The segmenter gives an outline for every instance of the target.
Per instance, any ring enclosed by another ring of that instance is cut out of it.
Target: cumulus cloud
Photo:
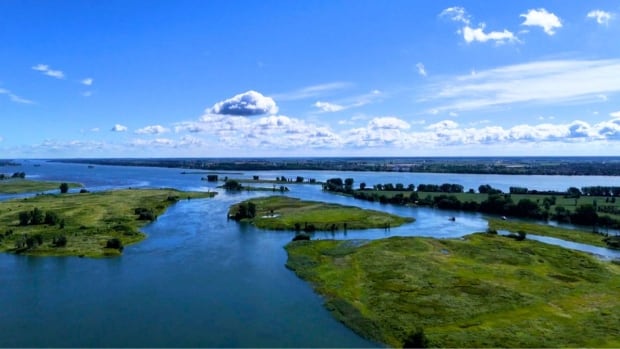
[[[419,62],[416,65],[417,70],[419,75],[426,77],[427,76],[427,72],[423,63]]]
[[[560,101],[569,102],[598,101],[601,94],[615,93],[620,92],[620,59],[610,60],[562,60],[540,61],[501,67],[478,72],[474,75],[467,74],[447,79],[428,88],[428,95],[423,98],[430,101],[437,100],[441,105],[432,107],[431,112],[470,110],[482,109],[491,107],[516,103],[556,103]]]
[[[615,118],[620,118],[620,111],[615,111],[617,112],[613,112],[609,114],[611,116]]]
[[[59,70],[55,70],[51,69],[48,65],[42,64],[38,64],[32,67],[32,69],[36,71],[38,71],[44,74],[45,75],[59,79],[63,79],[65,77],[63,72]]]
[[[463,35],[463,39],[468,43],[476,42],[480,42],[484,43],[490,41],[494,42],[497,44],[503,44],[509,42],[519,42],[519,39],[512,32],[505,29],[502,31],[495,31],[485,32],[485,27],[484,23],[480,24],[477,28],[470,26],[471,21],[470,16],[463,7],[451,7],[443,10],[439,16],[443,17],[462,24],[463,26],[457,33]]]
[[[129,129],[125,126],[120,124],[115,124],[111,129],[111,131],[116,132],[125,132]]]
[[[277,113],[278,109],[275,102],[272,98],[267,97],[256,91],[251,90],[244,93],[239,94],[229,99],[217,103],[208,111],[213,114],[229,115],[246,116],[251,116],[267,114],[273,114]]]
[[[327,102],[318,101],[313,105],[316,107],[320,109],[321,111],[326,112],[336,112],[345,109],[345,107],[341,105],[336,104]]]
[[[560,18],[553,13],[548,12],[545,8],[538,9],[531,9],[526,13],[519,16],[526,18],[521,25],[528,26],[536,26],[540,27],[549,35],[555,35],[555,29],[561,28],[562,24]]]
[[[81,79],[81,84],[85,85],[86,86],[91,86],[93,84],[94,80],[91,78],[86,78],[82,80]]]
[[[468,43],[474,42],[475,41],[483,43],[489,41],[493,41],[498,44],[502,44],[508,42],[513,42],[518,41],[517,37],[511,32],[505,29],[502,31],[493,31],[486,33],[484,31],[484,26],[477,28],[472,28],[466,25],[462,30],[464,40]]]
[[[426,129],[433,131],[442,130],[454,129],[458,128],[459,124],[451,120],[444,120],[427,126]]]
[[[589,12],[586,16],[586,18],[593,19],[595,19],[598,24],[604,25],[608,25],[610,20],[612,19],[612,13],[597,9],[598,10],[593,10]]]
[[[410,128],[410,124],[403,120],[395,117],[387,116],[389,117],[380,117],[374,118],[368,122],[368,126],[373,129],[394,129],[405,130]]]
[[[153,125],[151,126],[147,126],[143,128],[139,129],[134,132],[137,134],[162,134],[170,131],[166,128],[160,125]]]

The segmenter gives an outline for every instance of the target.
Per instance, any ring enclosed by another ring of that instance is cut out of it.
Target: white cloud
[[[256,91],[251,90],[244,93],[239,94],[229,99],[217,103],[208,111],[213,114],[229,115],[244,116],[250,116],[266,114],[273,114],[277,113],[278,109],[275,102],[272,98],[267,97]]]
[[[345,107],[341,105],[336,104],[327,102],[318,101],[313,105],[316,107],[320,109],[321,111],[326,112],[337,112],[342,110],[346,108]]]
[[[440,14],[439,17],[446,17],[453,21],[463,24],[463,27],[456,32],[462,34],[464,39],[467,43],[476,42],[483,42],[492,41],[499,45],[509,42],[519,42],[518,38],[512,32],[505,29],[502,31],[495,31],[485,32],[485,26],[483,22],[476,29],[470,26],[471,21],[470,16],[463,7],[452,7],[444,9]],[[424,76],[426,76],[426,74],[419,73]]]
[[[617,112],[613,112],[609,114],[611,116],[615,118],[620,118],[620,111],[615,111]]]
[[[433,131],[444,130],[454,129],[458,128],[459,124],[451,120],[444,120],[427,126],[426,129]]]
[[[612,13],[596,9],[598,10],[593,10],[588,13],[586,17],[586,18],[595,19],[598,24],[604,25],[608,25],[610,20],[612,19]]]
[[[460,22],[466,25],[469,25],[470,21],[470,17],[466,11],[463,7],[460,7],[456,6],[458,7],[453,7],[447,8],[442,11],[439,16],[442,17],[447,17],[452,20],[458,22]]]
[[[484,26],[475,29],[468,26],[465,26],[462,30],[464,40],[468,43],[476,41],[481,42],[493,41],[498,44],[502,44],[508,42],[515,42],[519,39],[511,32],[505,29],[501,32],[497,31],[493,31],[486,33],[484,31]]]
[[[86,86],[91,86],[93,84],[94,80],[91,78],[86,78],[82,80],[81,79],[81,84],[85,85]]]
[[[116,124],[112,127],[111,131],[116,132],[125,132],[129,129],[125,126],[120,124]]]
[[[547,10],[543,8],[539,9],[531,9],[525,14],[521,14],[520,17],[524,17],[525,19],[521,25],[530,26],[537,26],[542,27],[545,32],[549,35],[555,35],[555,29],[563,27],[560,18],[553,13],[547,12]]]
[[[433,107],[429,112],[468,110],[473,110],[518,103],[543,103],[599,101],[598,95],[611,93],[620,92],[620,58],[610,60],[566,60],[542,61],[501,67],[484,71],[478,71],[476,75],[467,74],[451,78],[428,88],[429,94],[425,98],[431,101],[436,100],[441,101],[441,105]]]
[[[160,125],[150,125],[152,126],[147,126],[143,128],[139,129],[134,132],[137,134],[161,134],[169,132],[170,130]]]
[[[273,95],[273,98],[280,101],[285,101],[300,100],[310,98],[314,98],[331,92],[348,88],[352,86],[352,84],[347,82],[334,82],[322,84],[309,86],[290,92],[277,94]]]
[[[34,102],[30,100],[21,97],[14,94],[10,91],[9,90],[0,88],[0,95],[4,94],[5,95],[13,102],[23,104],[33,104]]]
[[[426,77],[427,76],[427,72],[423,63],[419,62],[416,65],[417,70],[419,75]]]
[[[64,74],[62,71],[58,70],[52,70],[48,65],[42,64],[36,64],[38,65],[32,67],[33,70],[41,72],[45,75],[59,79],[63,79],[64,78]]]
[[[368,122],[368,127],[374,129],[396,129],[405,130],[410,128],[410,124],[401,119],[394,117],[380,117],[374,118]]]

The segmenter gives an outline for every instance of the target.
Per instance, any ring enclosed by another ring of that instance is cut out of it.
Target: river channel
[[[170,187],[186,190],[219,191],[214,199],[181,201],[143,230],[149,235],[143,242],[126,247],[122,257],[109,259],[67,258],[42,258],[0,254],[0,347],[342,347],[377,347],[381,345],[362,338],[332,318],[310,286],[285,268],[286,253],[283,247],[294,235],[290,232],[268,232],[227,220],[226,213],[230,204],[268,192],[245,192],[230,194],[215,188],[215,184],[201,181],[202,174],[182,174],[180,169],[102,166],[26,161],[14,170],[24,171],[32,179],[71,181],[83,183],[89,191],[133,187]],[[417,222],[397,228],[315,234],[315,238],[372,239],[394,236],[428,236],[444,238],[457,237],[486,229],[486,221],[478,214],[383,205],[325,193],[316,185],[290,185],[290,196],[314,200],[327,201],[386,211],[415,218]],[[409,183],[458,183],[469,189],[486,183],[506,191],[510,185],[542,190],[563,190],[571,186],[617,185],[617,177],[537,176],[498,176],[364,172],[302,171],[264,172],[259,171],[227,176],[249,178],[256,175],[270,180],[278,176],[315,178],[320,181],[333,177],[354,178],[357,184]],[[14,168],[0,168],[5,173]]]

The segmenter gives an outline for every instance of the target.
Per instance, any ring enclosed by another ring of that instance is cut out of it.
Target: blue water
[[[148,234],[147,240],[126,248],[122,257],[106,259],[69,258],[41,258],[0,254],[0,346],[133,347],[378,347],[377,343],[365,340],[335,320],[322,306],[323,300],[313,292],[312,287],[285,268],[286,253],[283,247],[294,235],[289,232],[267,232],[226,220],[226,213],[229,205],[250,197],[272,193],[246,192],[231,194],[216,189],[214,184],[199,180],[202,175],[181,175],[179,169],[101,166],[89,169],[86,165],[39,162],[41,167],[33,167],[33,160],[20,167],[30,178],[82,182],[89,191],[131,187],[172,187],[187,190],[219,191],[219,195],[212,199],[181,201],[143,230]],[[290,197],[327,201],[381,210],[417,218],[415,223],[396,228],[316,234],[314,238],[372,239],[398,235],[412,236],[457,237],[486,229],[486,221],[478,214],[403,207],[366,202],[322,192],[319,185],[291,185]],[[370,185],[378,183],[459,183],[468,188],[487,183],[502,189],[515,185],[541,189],[563,190],[570,186],[609,185],[611,178],[560,177],[552,180],[520,176],[491,176],[309,171],[279,172],[248,172],[242,176],[258,175],[265,178],[302,176],[322,180],[333,177],[351,177]]]

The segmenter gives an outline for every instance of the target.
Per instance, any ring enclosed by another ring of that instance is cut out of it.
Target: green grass
[[[407,335],[421,327],[433,346],[442,347],[620,347],[620,275],[620,265],[600,261],[586,254],[529,240],[520,241],[492,234],[472,234],[461,240],[397,237],[362,243],[326,240],[292,242],[286,246],[289,257],[287,266],[313,285],[316,291],[325,297],[325,305],[335,317],[362,335],[390,346],[401,347]]]
[[[61,182],[47,181],[40,181],[17,178],[11,178],[13,179],[0,180],[0,194],[12,194],[27,193],[42,192],[50,190],[59,189]],[[76,183],[68,183],[70,188],[78,188],[83,187],[82,184]]]
[[[108,239],[117,238],[125,245],[141,241],[146,235],[138,230],[150,221],[139,220],[134,210],[141,207],[151,211],[158,216],[179,199],[211,197],[215,193],[193,192],[181,192],[174,189],[141,189],[139,190],[121,190],[93,193],[40,195],[32,198],[8,200],[0,202],[0,251],[43,256],[79,256],[98,257],[121,254],[118,250],[104,248]],[[64,228],[57,224],[53,226],[41,224],[23,226],[19,225],[19,212],[31,211],[35,208],[47,212],[55,212],[64,223]],[[25,251],[16,250],[16,243],[28,236],[32,237],[39,233],[43,238],[43,244]],[[67,245],[63,247],[52,247],[52,239],[63,234],[67,239]]]
[[[569,229],[540,224],[514,221],[509,220],[489,219],[489,228],[495,230],[506,230],[515,233],[519,231],[522,231],[533,234],[553,237],[569,241],[603,247],[607,247],[607,244],[603,240],[604,236],[598,233],[594,233],[588,231]]]
[[[256,205],[256,216],[252,219],[245,219],[260,228],[274,230],[294,230],[296,222],[303,229],[306,224],[315,226],[317,230],[330,230],[333,223],[339,229],[343,229],[345,223],[348,229],[361,229],[395,227],[415,220],[411,218],[401,217],[383,212],[320,202],[305,201],[285,196],[272,196],[260,198],[251,199],[232,206],[229,211],[229,215],[234,215],[237,211],[240,204],[251,202]]]

